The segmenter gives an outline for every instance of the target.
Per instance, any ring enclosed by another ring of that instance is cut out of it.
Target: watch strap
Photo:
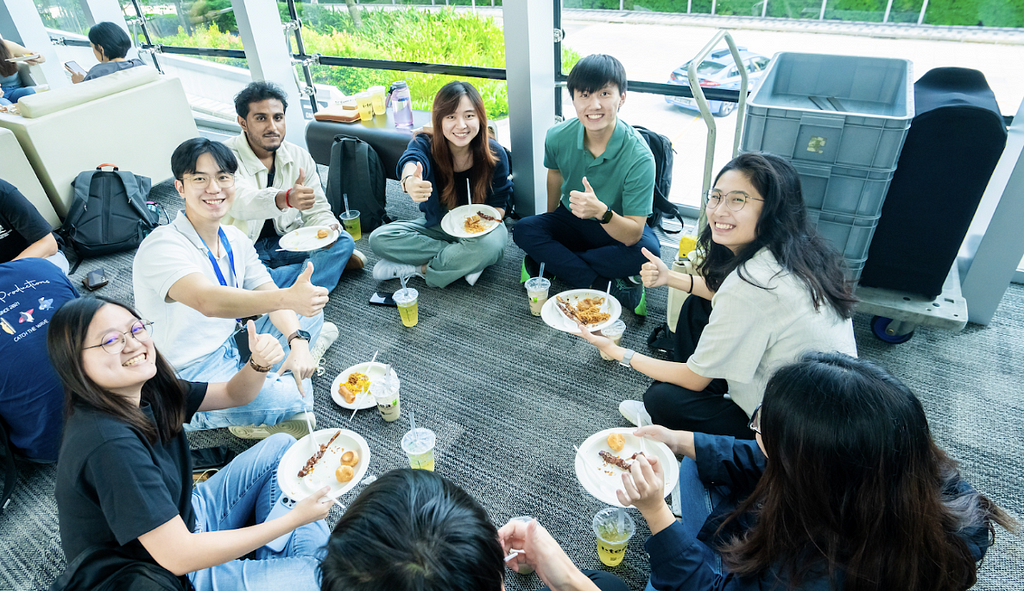
[[[619,362],[621,366],[627,367],[631,367],[631,361],[634,355],[635,355],[635,351],[631,349],[626,349],[621,360]]]
[[[612,219],[614,214],[612,210],[608,208],[601,218],[600,221],[601,224],[605,224],[609,223]]]
[[[300,338],[308,342],[310,340],[305,331],[297,330],[288,336],[287,342],[290,347],[292,340],[296,338]]]

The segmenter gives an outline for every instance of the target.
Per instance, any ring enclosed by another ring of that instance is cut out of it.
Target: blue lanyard
[[[225,249],[228,254],[230,267],[230,271],[234,287],[238,287],[233,256],[233,252],[224,232],[222,228],[218,228],[218,232],[220,240]],[[229,286],[223,275],[218,263],[214,257],[210,248],[200,235],[200,239],[207,249],[208,256],[219,281],[222,286]]]

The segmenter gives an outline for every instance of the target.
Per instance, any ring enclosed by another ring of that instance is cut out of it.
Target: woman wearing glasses
[[[978,564],[993,541],[995,524],[1014,532],[1018,524],[990,500],[961,479],[955,462],[934,444],[921,402],[904,384],[874,364],[838,353],[811,353],[775,372],[749,424],[757,442],[650,426],[639,428],[634,434],[662,441],[684,458],[680,468],[682,519],[677,521],[664,501],[664,470],[675,468],[641,458],[624,478],[618,501],[639,508],[653,533],[646,543],[652,571],[648,588],[735,591],[768,589],[958,591],[973,586]]]
[[[683,304],[675,334],[674,361],[659,360],[617,346],[608,339],[582,330],[583,337],[617,360],[657,380],[645,393],[643,402],[626,400],[619,409],[629,421],[750,439],[747,419],[759,403],[770,374],[807,351],[835,351],[857,355],[851,319],[855,302],[840,255],[818,235],[806,216],[798,174],[787,161],[772,155],[751,153],[739,156],[726,165],[718,175],[706,206],[708,223],[698,238],[697,250],[704,255],[693,275],[670,271],[662,260],[648,252],[641,274],[646,287],[667,285],[691,294]]]
[[[229,382],[208,384],[179,381],[150,339],[150,323],[123,304],[102,298],[82,298],[65,303],[52,317],[48,331],[48,352],[66,390],[65,423],[55,488],[62,544],[69,565],[76,566],[76,557],[82,557],[75,575],[80,576],[111,556],[158,565],[180,579],[186,575],[195,589],[320,589],[314,574],[318,563],[313,554],[327,542],[328,530],[323,521],[331,504],[323,489],[303,500],[280,518],[266,520],[280,493],[276,486],[276,469],[282,455],[295,441],[290,435],[277,434],[255,445],[193,490],[189,444],[181,427],[195,412],[244,405],[257,396],[268,368],[284,357],[280,343],[270,335],[257,334],[251,320],[248,324],[251,359]],[[272,551],[264,545],[284,535],[290,536],[282,551]],[[255,550],[255,560],[239,559]]]

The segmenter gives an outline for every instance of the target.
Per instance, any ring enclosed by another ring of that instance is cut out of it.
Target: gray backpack
[[[102,164],[95,169],[80,173],[72,183],[74,190],[74,197],[61,230],[62,237],[73,247],[80,259],[130,250],[138,247],[142,240],[158,225],[157,213],[149,208],[146,201],[151,187],[151,179],[122,170],[112,164]],[[112,171],[102,170],[107,166],[112,167]]]

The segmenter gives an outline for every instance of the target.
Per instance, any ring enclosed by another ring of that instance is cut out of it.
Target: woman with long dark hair
[[[23,86],[20,76],[18,63],[9,61],[9,59],[35,55],[32,59],[26,60],[26,64],[33,65],[45,63],[45,57],[18,44],[0,37],[0,105],[9,105],[18,102],[21,98],[35,93],[35,88]]]
[[[736,157],[719,172],[707,201],[707,225],[698,237],[697,252],[703,257],[693,275],[670,271],[662,260],[648,252],[641,274],[647,287],[668,285],[693,295],[684,301],[675,333],[674,361],[659,360],[618,346],[606,338],[582,329],[582,336],[611,357],[657,380],[645,393],[643,402],[628,400],[620,404],[620,412],[633,423],[658,424],[671,428],[751,438],[746,422],[759,402],[771,373],[808,351],[835,351],[857,355],[851,319],[855,302],[840,255],[819,235],[808,221],[797,173],[790,163],[774,155],[751,153]]]
[[[757,441],[645,426],[634,433],[664,442],[678,455],[685,456],[679,469],[683,517],[677,521],[664,501],[664,470],[677,468],[641,458],[623,480],[624,488],[617,493],[621,503],[638,507],[653,533],[646,543],[652,570],[649,588],[702,590],[821,589],[852,591],[899,589],[903,591],[961,591],[975,584],[978,564],[993,541],[995,524],[1014,531],[1016,522],[959,476],[956,463],[934,444],[921,402],[904,384],[873,363],[836,353],[811,353],[775,372],[749,424]]]
[[[473,238],[456,238],[441,230],[440,223],[449,210],[468,203],[485,204],[497,209],[500,217],[504,217],[512,192],[507,155],[503,147],[487,134],[487,116],[480,93],[468,82],[455,81],[445,85],[436,94],[432,109],[433,131],[416,134],[398,164],[401,185],[424,214],[423,219],[390,223],[377,229],[369,237],[371,248],[382,259],[374,267],[372,276],[379,281],[416,275],[424,278],[428,286],[442,288],[463,277],[473,286],[485,268],[501,260],[507,240],[507,230],[502,223],[485,235]]]
[[[280,343],[270,335],[257,334],[252,320],[247,325],[251,355],[250,362],[228,382],[204,384],[179,381],[150,338],[151,324],[125,305],[105,298],[83,298],[67,302],[53,315],[47,332],[49,356],[66,390],[65,425],[58,462],[55,495],[57,500],[62,547],[70,565],[76,557],[120,555],[135,561],[158,565],[180,579],[185,576],[196,589],[317,589],[315,552],[327,541],[327,529],[323,521],[331,504],[325,488],[297,503],[292,510],[273,520],[267,517],[281,496],[276,485],[276,468],[285,451],[295,442],[290,435],[278,434],[261,441],[193,490],[191,455],[182,426],[195,412],[244,405],[256,397],[265,379],[265,372],[284,357]],[[289,536],[282,549],[273,550],[265,545],[282,536]],[[254,551],[254,560],[239,559]]]

